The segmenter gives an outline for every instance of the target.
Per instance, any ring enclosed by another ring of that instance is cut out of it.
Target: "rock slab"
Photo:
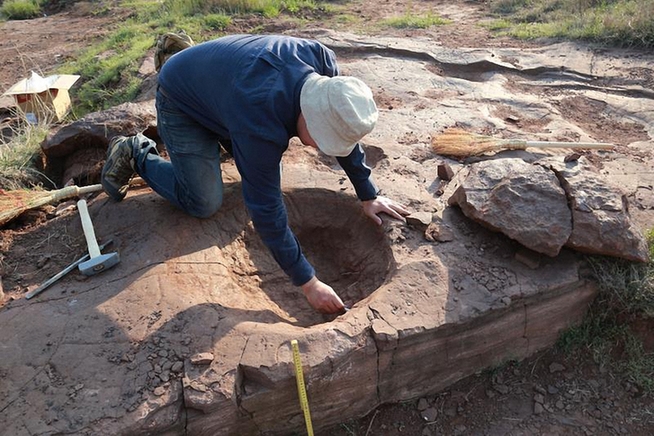
[[[618,257],[633,261],[647,262],[649,258],[647,243],[641,231],[635,226],[630,217],[627,198],[618,188],[612,186],[589,168],[575,161],[565,162],[565,158],[550,158],[534,163],[528,163],[520,159],[509,158],[489,160],[473,164],[463,177],[459,186],[449,199],[449,204],[458,205],[466,216],[495,231],[501,232],[533,251],[555,257],[564,246],[586,253]]]

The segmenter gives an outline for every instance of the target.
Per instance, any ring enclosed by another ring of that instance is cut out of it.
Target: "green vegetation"
[[[155,45],[157,36],[167,32],[183,30],[197,42],[217,37],[231,25],[233,16],[245,14],[256,14],[262,17],[276,17],[282,12],[293,14],[318,8],[313,0],[166,0],[162,2],[154,0],[131,0],[121,5],[136,12],[103,41],[81,53],[76,59],[62,67],[59,72],[66,74],[79,74],[82,78],[74,96],[75,116],[82,116],[88,112],[106,109],[135,98],[142,80],[137,73],[141,63],[147,52]]]
[[[37,186],[43,177],[37,169],[41,151],[40,145],[46,136],[48,129],[48,125],[40,124],[35,125],[25,124],[17,129],[13,134],[12,139],[6,143],[0,142],[0,189],[14,189]]]
[[[0,7],[0,16],[10,20],[21,20],[33,18],[39,16],[41,9],[39,3],[35,0],[5,0]]]
[[[420,28],[422,29],[437,25],[449,24],[452,21],[441,18],[437,15],[433,15],[431,12],[424,15],[415,15],[411,13],[407,13],[399,17],[390,18],[382,21],[382,25],[397,28]]]
[[[588,260],[594,280],[599,284],[599,292],[581,325],[570,329],[561,336],[558,346],[564,351],[570,353],[581,351],[589,352],[597,363],[620,374],[650,393],[654,392],[654,353],[645,353],[642,342],[632,328],[638,322],[654,320],[654,228],[646,236],[649,244],[650,262],[642,264],[602,257],[589,257]]]
[[[500,18],[488,26],[494,30],[500,30],[504,34],[524,39],[547,38],[577,39],[606,45],[650,48],[654,47],[654,3],[650,0],[492,0],[492,11]]]
[[[153,48],[159,35],[168,32],[185,30],[197,43],[222,35],[232,23],[232,17],[247,14],[260,15],[262,19],[279,16],[282,12],[290,16],[319,8],[313,0],[163,0],[127,0],[119,6],[134,12],[105,38],[97,44],[80,52],[76,59],[65,64],[56,72],[62,74],[77,74],[81,77],[72,96],[75,117],[80,117],[92,111],[103,110],[134,99],[142,82],[138,70],[148,51]],[[9,189],[34,186],[40,183],[43,177],[37,169],[36,162],[40,152],[39,145],[45,137],[48,127],[26,125],[13,135],[8,143],[0,141],[0,188]],[[0,8],[1,16],[8,19],[31,18],[40,14],[40,6],[36,0],[6,0]],[[103,15],[111,10],[101,4],[94,8],[94,14]],[[324,12],[331,8],[319,7]]]
[[[105,109],[135,98],[141,82],[137,75],[137,71],[144,55],[155,43],[155,39],[146,24],[140,24],[134,21],[130,21],[105,40],[83,53],[74,61],[62,68],[60,72],[66,74],[79,74],[84,80],[76,92],[77,101],[74,106],[77,114],[83,114],[94,110]]]
[[[206,28],[213,30],[220,31],[224,31],[231,23],[231,17],[223,14],[209,14],[203,17],[204,24]]]

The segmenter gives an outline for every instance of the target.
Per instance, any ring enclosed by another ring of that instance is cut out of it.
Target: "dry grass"
[[[41,184],[44,179],[44,175],[40,172],[41,150],[40,145],[48,133],[48,125],[44,123],[35,124],[21,123],[17,125],[13,124],[8,127],[11,131],[7,136],[7,140],[0,140],[0,189],[8,189],[12,190],[31,187]],[[52,187],[56,186],[52,182]]]

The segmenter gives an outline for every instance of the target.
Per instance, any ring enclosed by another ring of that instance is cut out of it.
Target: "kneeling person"
[[[331,287],[317,278],[314,269],[304,256],[298,241],[289,227],[280,184],[280,163],[290,138],[297,136],[303,144],[316,147],[327,155],[335,156],[352,183],[366,215],[378,224],[382,224],[380,212],[401,220],[408,212],[403,206],[378,194],[362,148],[358,142],[374,128],[379,116],[371,91],[360,79],[340,75],[334,53],[317,41],[284,36],[231,35],[190,47],[172,56],[161,69],[156,100],[158,132],[166,146],[170,160],[160,158],[153,141],[142,135],[112,138],[107,160],[102,172],[102,186],[112,198],[120,202],[126,194],[128,181],[136,172],[160,195],[187,213],[196,217],[210,217],[222,205],[223,189],[220,162],[220,145],[231,152],[241,177],[243,196],[255,228],[277,262],[295,285],[301,287],[310,304],[318,311],[332,313],[343,312],[344,304]]]

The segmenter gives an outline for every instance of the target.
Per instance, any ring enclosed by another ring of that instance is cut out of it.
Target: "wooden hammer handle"
[[[89,214],[87,205],[86,200],[82,199],[77,202],[77,206],[80,214],[82,225],[85,237],[87,242],[89,253],[91,259],[100,256],[100,251],[94,231],[93,225]]]

